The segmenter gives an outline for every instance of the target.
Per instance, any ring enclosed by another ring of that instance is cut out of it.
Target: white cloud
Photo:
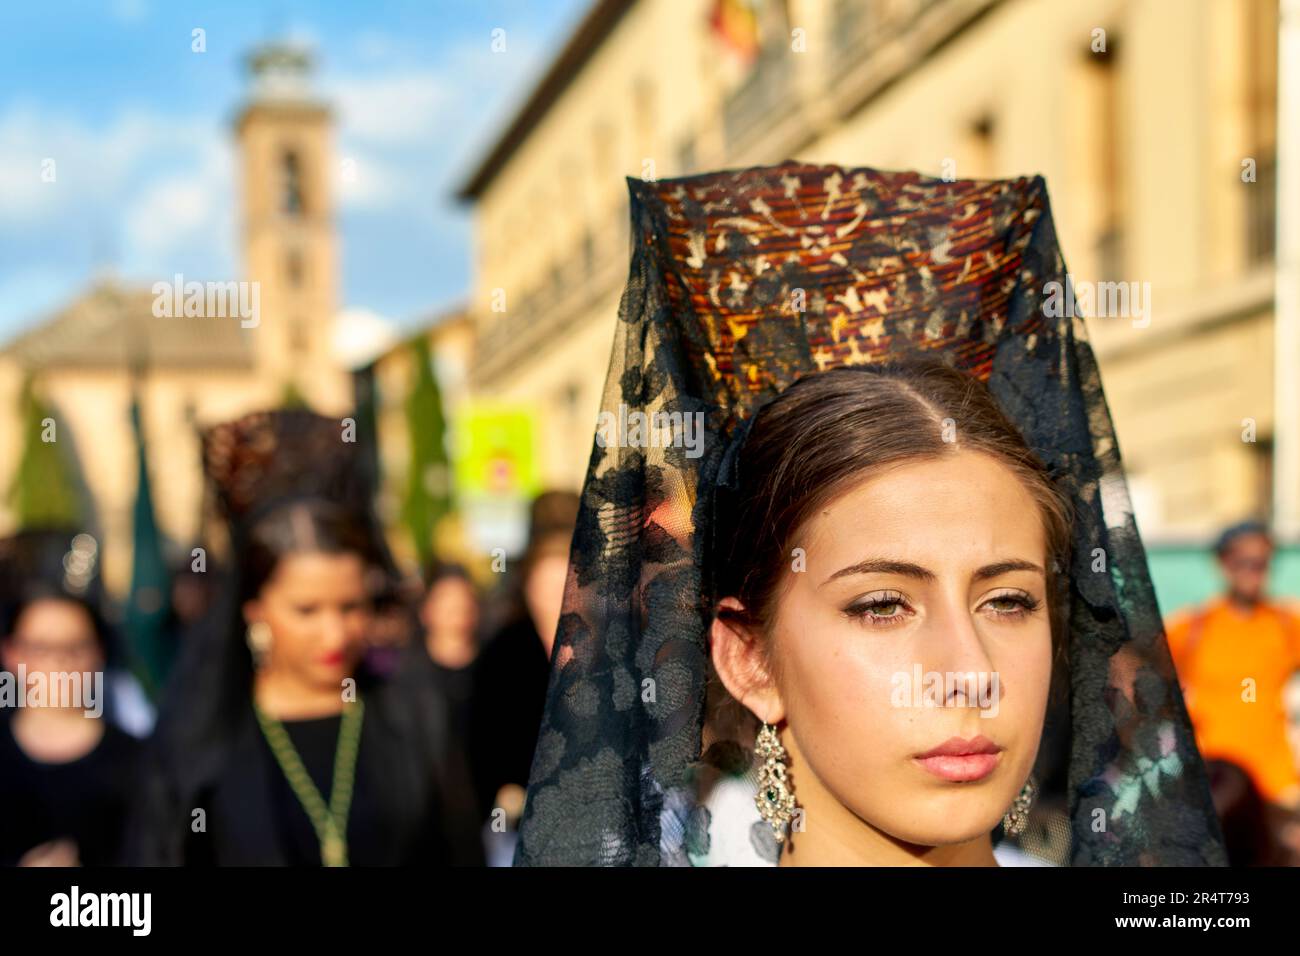
[[[349,368],[361,368],[392,347],[400,339],[400,332],[396,323],[391,319],[365,308],[349,308],[338,314],[335,326],[333,345],[335,356]]]
[[[349,77],[334,85],[332,97],[338,108],[341,127],[349,137],[363,143],[396,146],[424,142],[435,129],[440,115],[444,115],[455,98],[448,81],[454,79],[435,70],[414,69],[402,72]]]
[[[183,260],[187,268],[222,275],[232,272],[235,234],[231,148],[227,132],[209,119],[178,118],[128,107],[95,124],[69,112],[39,111],[29,103],[14,102],[0,116],[0,229],[9,236],[24,235],[35,245],[56,249],[59,269],[85,268],[87,230],[97,237],[96,255],[108,255],[107,265],[131,281],[171,273]],[[42,182],[41,172],[46,159],[54,161],[54,182]]]
[[[137,22],[144,18],[148,12],[147,4],[142,0],[114,0],[109,6],[110,16],[115,20],[125,23]]]
[[[123,228],[127,245],[125,261],[153,272],[165,272],[176,249],[186,243],[206,241],[221,248],[229,245],[224,240],[234,226],[230,215],[232,197],[228,150],[214,143],[203,155],[199,164],[193,169],[149,183],[127,203]]]
[[[352,71],[328,76],[324,93],[338,110],[340,168],[339,196],[344,208],[371,211],[397,209],[414,203],[428,210],[445,201],[454,185],[454,174],[481,141],[488,124],[498,119],[504,88],[519,82],[502,73],[502,59],[485,54],[487,39],[467,41],[439,56],[433,67],[412,57],[399,37],[368,31],[355,41],[362,61],[384,65],[383,69]],[[530,62],[529,53],[519,51],[511,64]]]
[[[373,210],[400,206],[403,197],[409,195],[409,184],[405,175],[400,168],[358,148],[341,151],[336,164],[335,189],[340,204],[345,208]]]
[[[200,159],[216,135],[209,123],[175,119],[141,111],[123,111],[104,127],[95,128],[73,116],[39,111],[32,105],[18,102],[0,116],[0,227],[36,225],[54,215],[111,202],[151,163],[182,164]],[[45,160],[53,160],[54,182],[42,182],[41,173]]]

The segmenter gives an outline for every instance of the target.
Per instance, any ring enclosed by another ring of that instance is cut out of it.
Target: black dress
[[[320,866],[320,845],[310,818],[288,783],[258,725],[250,704],[245,705],[223,740],[206,753],[183,755],[184,766],[158,752],[150,778],[150,794],[138,813],[132,841],[132,863],[207,866]],[[347,829],[350,866],[475,865],[482,861],[476,833],[467,838],[448,827],[446,807],[455,805],[458,790],[468,794],[468,782],[457,777],[445,758],[445,715],[436,698],[409,680],[385,680],[363,692],[365,707]],[[324,801],[329,802],[341,714],[321,718],[283,722],[288,734]]]
[[[141,742],[106,721],[102,739],[90,752],[75,760],[63,763],[45,763],[31,759],[20,747],[13,733],[12,716],[0,720],[0,865],[15,866],[25,853],[44,842],[69,837],[77,846],[79,862],[85,867],[120,864],[127,815],[132,797]]]
[[[185,863],[192,865],[237,865],[320,866],[320,844],[310,818],[290,786],[254,718],[245,722],[226,772],[199,793],[196,804],[206,812],[205,828],[196,832],[192,825],[186,842]],[[403,756],[403,748],[389,738],[372,708],[367,708],[362,726],[353,796],[347,824],[349,863],[358,867],[448,863],[448,854],[436,822],[437,791],[431,779],[421,779],[416,767]],[[282,722],[322,798],[329,803],[341,715]],[[405,794],[424,794],[412,802]]]
[[[492,811],[497,791],[507,783],[526,787],[544,710],[549,676],[549,659],[530,617],[523,615],[506,626],[484,647],[474,665],[474,686],[468,714],[469,764],[477,797],[480,820],[486,819]]]
[[[448,667],[436,661],[430,660],[431,672],[431,679],[446,703],[448,711],[451,737],[463,747],[468,737],[469,711],[473,695],[475,670],[474,662],[458,668]]]

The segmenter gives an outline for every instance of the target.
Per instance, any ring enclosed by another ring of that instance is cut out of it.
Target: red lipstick
[[[923,768],[941,778],[955,782],[972,782],[988,776],[998,765],[1000,752],[1005,748],[980,735],[970,740],[954,736],[940,745],[914,757]]]

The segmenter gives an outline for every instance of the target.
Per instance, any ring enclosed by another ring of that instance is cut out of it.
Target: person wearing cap
[[[1300,616],[1295,607],[1271,598],[1266,591],[1273,546],[1267,526],[1257,522],[1242,522],[1223,531],[1214,547],[1227,590],[1202,605],[1181,611],[1167,621],[1167,637],[1199,746],[1205,758],[1232,761],[1247,772],[1264,799],[1284,807],[1300,807],[1300,757],[1288,742],[1285,700],[1300,671]]]

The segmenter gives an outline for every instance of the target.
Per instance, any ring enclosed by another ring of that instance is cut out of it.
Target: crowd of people
[[[0,861],[5,865],[510,865],[546,696],[551,646],[558,626],[578,499],[568,492],[548,492],[533,502],[527,553],[494,588],[485,589],[465,565],[444,562],[427,569],[415,600],[377,600],[373,574],[391,564],[364,508],[350,509],[344,496],[296,486],[293,461],[262,463],[282,474],[268,504],[264,486],[246,502],[227,492],[234,552],[222,586],[200,587],[183,575],[175,583],[180,657],[156,714],[131,675],[95,571],[68,572],[71,532],[22,532],[0,545],[4,584],[0,665],[30,688],[41,674],[47,700],[5,701],[0,721]],[[1273,546],[1265,525],[1247,522],[1225,530],[1215,549],[1227,588],[1221,596],[1170,617],[1166,630],[1233,865],[1300,865],[1300,739],[1300,615],[1266,591]],[[1041,856],[1060,855],[1046,815],[1054,812],[1062,835],[1065,808],[1044,799],[1035,812],[1042,839],[1020,838]],[[53,694],[60,674],[102,675],[92,716],[89,692],[59,701]],[[371,639],[385,613],[405,637],[378,648]]]
[[[60,560],[70,536],[51,531],[16,535],[0,551],[7,576],[0,663],[10,675],[44,675],[49,688],[59,673],[105,674],[99,719],[88,719],[84,698],[4,707],[0,722],[0,864],[21,866],[415,864],[510,865],[541,719],[577,506],[576,495],[550,491],[533,502],[528,548],[516,572],[487,592],[464,565],[444,562],[429,568],[410,614],[409,640],[386,653],[367,650],[367,627],[374,623],[366,572],[380,563],[357,515],[322,497],[292,498],[261,516],[244,546],[240,600],[230,607],[209,606],[180,639],[191,642],[155,723],[149,704],[121,661],[122,646],[97,587],[74,586]],[[1266,592],[1272,542],[1261,524],[1244,523],[1225,530],[1216,547],[1226,593],[1170,617],[1167,632],[1233,865],[1300,865],[1300,739],[1300,616]],[[1045,858],[1054,852],[1046,814],[1065,810],[1044,800],[1035,813],[1043,839],[1020,839]],[[1248,677],[1254,706],[1241,706]],[[238,624],[212,626],[235,612]],[[356,696],[339,693],[355,680]]]
[[[175,663],[157,700],[149,700],[132,674],[130,637],[114,621],[95,566],[69,561],[77,531],[54,529],[22,532],[0,545],[0,659],[13,696],[0,711],[0,865],[187,865],[510,865],[549,676],[549,649],[558,621],[578,497],[568,492],[546,492],[533,502],[527,551],[485,582],[464,565],[444,563],[425,569],[418,587],[395,566],[369,506],[368,491],[351,449],[338,446],[335,424],[302,411],[258,414],[212,430],[205,439],[205,463],[224,516],[229,555],[220,568],[174,580]],[[71,677],[84,678],[85,693],[66,694]]]
[[[85,695],[5,706],[0,718],[0,863],[7,865],[314,865],[319,863],[510,865],[543,708],[578,502],[573,493],[548,492],[533,502],[528,549],[516,569],[486,591],[465,565],[443,562],[428,569],[418,599],[406,602],[407,639],[390,648],[367,647],[376,612],[369,573],[385,564],[362,516],[321,495],[291,495],[257,517],[239,541],[238,590],[215,595],[178,638],[187,643],[157,716],[123,663],[123,647],[98,587],[74,580],[65,569],[69,534],[50,531],[16,534],[0,550],[5,576],[0,662],[5,672],[55,688],[58,674],[103,674],[101,702],[88,720]],[[1167,633],[1233,865],[1300,865],[1300,739],[1300,616],[1266,591],[1273,544],[1264,525],[1246,522],[1225,530],[1216,547],[1226,592],[1167,620]],[[1034,814],[1044,831],[1046,814],[1065,810],[1044,800]],[[1034,849],[1049,857],[1050,833]]]
[[[533,501],[526,552],[488,587],[463,564],[441,562],[423,570],[418,589],[405,588],[372,515],[350,454],[329,445],[330,423],[304,412],[258,414],[212,431],[207,442],[209,476],[227,521],[229,559],[209,582],[181,574],[174,582],[175,664],[159,701],[150,702],[131,673],[129,646],[112,616],[84,536],[69,530],[24,531],[0,543],[0,664],[9,679],[0,710],[0,864],[29,866],[180,865],[512,865],[544,708],[578,509],[578,496],[554,490]],[[1170,617],[1165,627],[1232,865],[1300,865],[1300,614],[1267,591],[1273,545],[1266,526],[1246,522],[1225,530],[1215,548],[1227,590],[1220,596]],[[1031,859],[1064,863],[1070,839],[1061,759],[1016,846]],[[1044,752],[1068,721],[1068,705],[1049,719]],[[67,675],[83,675],[88,685],[68,694]]]

